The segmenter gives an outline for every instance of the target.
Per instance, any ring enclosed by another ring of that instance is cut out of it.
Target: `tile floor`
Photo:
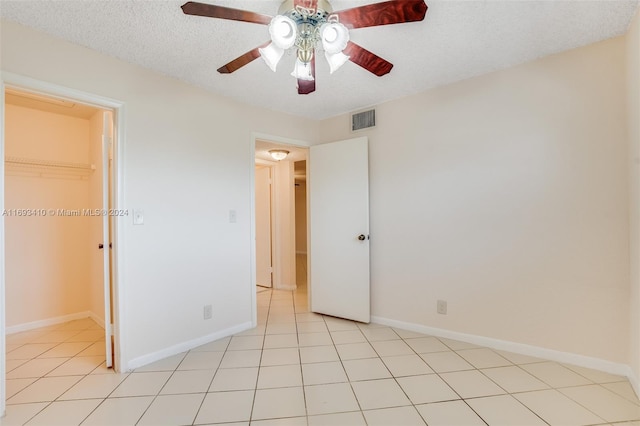
[[[310,313],[307,306],[305,286],[294,292],[258,289],[258,327],[171,357],[122,375],[104,368],[102,330],[89,319],[7,336],[7,416],[0,421],[0,425],[197,425],[210,424],[263,425],[611,425],[640,426],[640,404],[626,378],[585,369],[373,324],[367,325]]]

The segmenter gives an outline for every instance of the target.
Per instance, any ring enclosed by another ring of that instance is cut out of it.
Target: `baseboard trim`
[[[98,316],[98,315],[91,311],[89,311],[89,317],[104,329],[105,329],[105,324],[103,319]]]
[[[640,399],[640,380],[631,367],[628,367],[628,372],[627,377],[629,380],[631,385],[635,392],[637,397]]]
[[[252,322],[247,322],[201,337],[180,343],[164,349],[135,358],[129,361],[123,370],[129,371],[151,363],[186,351],[210,342],[253,328]]]
[[[297,287],[296,285],[281,285],[279,286],[274,286],[273,289],[276,290],[296,291]]]
[[[511,352],[592,369],[608,373],[627,377],[638,394],[638,381],[628,365],[609,361],[597,358],[524,344],[481,336],[462,333],[449,330],[400,321],[376,316],[372,316],[370,321],[380,324],[416,332],[439,337],[462,341],[499,350]]]
[[[91,317],[93,319],[91,311],[84,311],[71,314],[50,318],[26,323],[11,326],[7,326],[5,331],[7,335],[13,334],[53,325],[75,320]]]

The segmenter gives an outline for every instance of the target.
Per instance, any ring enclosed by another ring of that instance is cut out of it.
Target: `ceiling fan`
[[[391,71],[393,64],[349,40],[349,30],[367,27],[411,22],[423,20],[426,14],[427,6],[424,0],[390,0],[334,12],[328,0],[284,0],[275,17],[249,11],[190,1],[181,7],[185,14],[268,25],[271,40],[247,52],[219,68],[217,72],[225,74],[234,72],[261,56],[274,72],[278,63],[286,50],[295,48],[297,59],[292,75],[297,79],[298,94],[308,94],[315,91],[315,63],[316,51],[323,51],[329,64],[331,74],[349,60],[378,76],[383,76]]]

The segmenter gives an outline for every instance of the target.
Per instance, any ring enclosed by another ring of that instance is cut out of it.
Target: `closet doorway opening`
[[[4,291],[6,350],[8,355],[26,345],[44,352],[33,357],[47,357],[47,352],[64,358],[83,356],[96,368],[115,368],[114,355],[118,340],[114,333],[114,257],[116,219],[129,213],[116,210],[115,178],[117,167],[115,163],[116,109],[5,85],[4,97],[4,232],[5,280]],[[12,372],[11,366],[7,364],[7,374]]]

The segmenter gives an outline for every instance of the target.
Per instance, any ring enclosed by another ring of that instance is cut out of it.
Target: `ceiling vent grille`
[[[357,113],[351,115],[352,121],[352,130],[353,132],[364,129],[375,127],[376,124],[375,109]]]

